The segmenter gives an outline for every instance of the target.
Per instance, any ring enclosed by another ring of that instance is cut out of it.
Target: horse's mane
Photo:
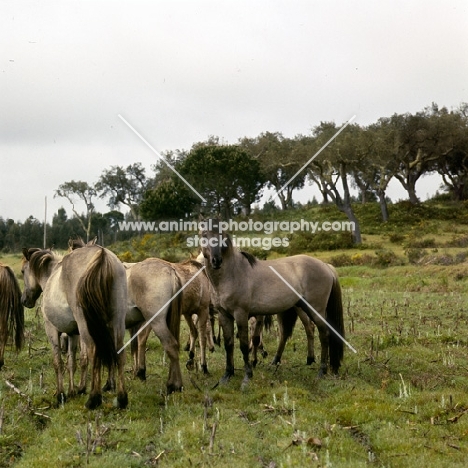
[[[194,266],[199,269],[203,266],[202,264],[194,259],[188,259],[181,262],[179,263],[182,265],[190,265]]]
[[[240,251],[240,252],[248,261],[252,268],[253,267],[254,267],[257,262],[258,261],[256,257],[249,253],[244,251]]]
[[[28,248],[29,267],[32,273],[37,277],[41,276],[41,275],[48,267],[51,261],[61,261],[62,257],[48,249],[45,250],[36,248]],[[27,261],[25,256],[23,263]]]

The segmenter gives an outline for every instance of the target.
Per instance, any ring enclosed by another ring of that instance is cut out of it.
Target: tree
[[[227,218],[242,211],[248,215],[251,211],[251,204],[259,200],[261,189],[264,183],[261,176],[259,162],[253,158],[243,149],[235,145],[224,145],[198,144],[193,147],[189,154],[179,165],[180,172],[207,201],[204,210],[209,214],[215,214]]]
[[[434,142],[438,156],[435,165],[436,171],[441,175],[445,185],[451,194],[453,199],[459,201],[468,199],[468,104],[464,103],[456,111],[448,112],[447,108],[438,109],[431,117],[431,127],[435,135]]]
[[[174,219],[183,218],[192,212],[198,202],[195,194],[177,177],[173,176],[172,178],[162,182],[155,188],[147,191],[140,206],[140,212],[143,219],[148,220]]]
[[[244,138],[239,141],[240,146],[248,151],[250,155],[260,163],[260,170],[269,188],[275,188],[277,192],[281,205],[282,209],[293,208],[293,192],[294,190],[303,188],[307,173],[305,170],[291,179],[301,167],[301,165],[294,150],[296,141],[286,138],[280,133],[265,132],[254,138]],[[290,182],[283,190],[283,188],[288,181]]]
[[[356,244],[360,244],[362,240],[359,222],[353,211],[348,180],[352,169],[360,160],[360,156],[357,150],[355,134],[360,128],[356,125],[350,125],[342,132],[340,136],[327,146],[320,155],[311,161],[307,168],[309,178],[318,185],[324,196],[324,201],[330,198],[341,212],[345,213],[349,220],[354,223],[353,239]],[[301,137],[302,149],[304,162],[308,160],[334,136],[338,130],[334,122],[322,122],[319,126],[315,127],[311,137]],[[341,194],[338,185],[341,181],[343,194]]]
[[[352,169],[352,174],[355,182],[361,189],[365,188],[375,194],[378,199],[380,206],[382,219],[385,223],[389,218],[387,203],[386,190],[398,167],[394,152],[395,133],[389,119],[381,118],[378,122],[367,127],[361,130],[358,137],[358,151],[361,156]]]
[[[89,241],[91,229],[91,220],[94,207],[92,200],[97,194],[96,188],[94,186],[90,186],[87,182],[79,181],[72,181],[61,184],[55,192],[54,198],[58,196],[66,198],[72,206],[72,210],[80,224],[86,234],[86,241]],[[84,219],[79,215],[75,208],[75,197],[77,197],[83,201],[84,201],[86,208],[86,214]]]
[[[104,171],[96,185],[96,189],[100,194],[100,198],[109,197],[108,205],[112,210],[121,204],[126,205],[130,210],[133,219],[139,219],[139,205],[148,186],[148,181],[145,174],[145,169],[141,163],[135,163],[124,168],[120,166],[113,166],[108,170]]]

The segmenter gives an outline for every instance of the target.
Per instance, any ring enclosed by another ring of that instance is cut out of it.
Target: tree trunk
[[[389,218],[388,208],[386,199],[385,195],[385,191],[381,190],[377,191],[377,193],[379,198],[379,202],[381,211],[382,219],[383,222],[387,222]]]
[[[349,221],[353,222],[354,223],[353,240],[355,244],[360,244],[362,243],[362,239],[359,221],[358,220],[355,215],[350,204],[345,204],[347,205],[343,205],[341,211],[343,211],[347,216]]]

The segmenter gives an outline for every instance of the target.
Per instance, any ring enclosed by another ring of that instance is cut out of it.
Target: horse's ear
[[[92,240],[88,241],[89,242],[85,245],[88,246],[92,246],[96,244],[97,240],[97,236],[95,236]]]
[[[23,247],[22,250],[23,255],[28,262],[29,260],[29,249],[25,247]]]

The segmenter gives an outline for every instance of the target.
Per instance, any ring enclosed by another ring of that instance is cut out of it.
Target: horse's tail
[[[13,270],[9,267],[5,265],[0,266],[0,283],[2,290],[0,297],[0,339],[4,344],[11,335],[13,338],[16,350],[18,351],[22,348],[24,341],[24,310],[21,301],[21,290],[15,276]]]
[[[118,357],[113,335],[107,324],[112,320],[112,313],[111,304],[113,303],[112,294],[112,290],[114,279],[114,274],[111,262],[104,248],[99,248],[99,250],[88,267],[84,274],[79,281],[77,291],[77,298],[78,304],[82,309],[89,333],[94,342],[97,356],[103,364],[110,367],[118,363]]]
[[[344,355],[344,341],[345,335],[342,300],[341,287],[337,278],[335,276],[327,305],[327,322],[342,336],[340,337],[334,332],[330,330],[329,335],[329,351],[330,365],[334,373],[337,373]]]
[[[294,306],[291,308],[278,314],[277,315],[278,324],[280,328],[285,341],[289,339],[292,335],[298,316]]]
[[[175,338],[179,347],[180,343],[180,331],[181,319],[182,301],[184,290],[171,301],[168,312],[166,317],[166,321],[168,328],[170,332]],[[178,274],[173,270],[173,287],[172,291],[174,296],[182,287],[182,282]]]

